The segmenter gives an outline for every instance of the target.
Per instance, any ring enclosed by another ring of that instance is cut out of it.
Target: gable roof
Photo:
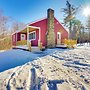
[[[55,17],[54,17],[64,29],[65,30],[68,32],[67,28]]]
[[[47,19],[47,17],[44,17],[44,18],[36,20],[32,22],[26,24],[25,27],[24,27],[21,29],[13,33],[12,34],[12,35],[21,31],[27,28],[27,26],[31,26],[30,25],[41,21]],[[59,21],[56,17],[54,17],[64,29],[68,32],[68,31]]]
[[[31,23],[32,24],[36,23],[45,19],[47,19],[47,17],[44,17],[44,18],[36,20],[32,22],[26,24],[25,27],[21,28],[23,29],[18,30],[13,33],[12,34],[12,35],[21,31],[27,28],[28,25],[29,27]]]
[[[47,17],[46,17],[39,19],[31,22],[26,25],[29,26],[31,24],[33,24],[41,21],[47,19]]]

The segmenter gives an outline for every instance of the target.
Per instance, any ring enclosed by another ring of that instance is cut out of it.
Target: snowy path
[[[86,47],[81,46],[83,47],[79,47],[73,50],[74,49],[63,51],[62,53],[62,51],[58,49],[59,50],[53,50],[53,52],[48,55],[45,56],[31,62],[29,62],[23,65],[7,71],[0,73],[0,90],[7,90],[8,87],[8,90],[90,90],[90,47],[84,46]]]

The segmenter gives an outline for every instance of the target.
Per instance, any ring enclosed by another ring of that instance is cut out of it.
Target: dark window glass
[[[35,32],[31,33],[29,35],[29,40],[35,39]]]

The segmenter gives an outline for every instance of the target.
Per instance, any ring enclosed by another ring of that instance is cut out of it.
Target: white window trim
[[[61,32],[57,32],[57,40],[58,38],[58,33],[60,35],[59,39],[61,40]]]
[[[28,40],[31,41],[36,40],[36,31],[31,31],[33,32],[29,32],[28,35]],[[29,39],[29,34],[32,34],[30,33],[35,33],[35,39]]]
[[[26,35],[24,34],[20,34],[20,40],[22,40],[22,35],[25,35],[26,38]]]

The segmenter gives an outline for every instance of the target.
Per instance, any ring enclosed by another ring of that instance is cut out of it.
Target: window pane
[[[29,40],[35,39],[35,32],[31,33],[29,35]]]

